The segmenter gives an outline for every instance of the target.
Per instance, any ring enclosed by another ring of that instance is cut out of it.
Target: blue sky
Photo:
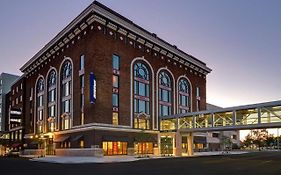
[[[173,0],[144,0],[140,1],[132,0],[99,0],[103,3],[146,29],[171,43],[176,45],[181,49],[205,62],[214,70],[207,78],[207,101],[223,107],[247,104],[281,99],[281,57],[281,10],[281,0],[238,0],[232,1],[228,0]],[[0,7],[0,72],[20,73],[19,68],[49,41],[86,7],[93,1],[89,0],[50,0],[46,1],[30,0],[0,0]]]

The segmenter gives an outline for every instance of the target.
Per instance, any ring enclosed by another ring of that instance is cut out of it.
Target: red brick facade
[[[73,113],[73,125],[71,129],[67,131],[60,131],[60,128],[55,131],[55,137],[59,138],[66,135],[73,137],[82,133],[85,141],[85,147],[90,147],[94,145],[102,146],[101,143],[108,135],[113,137],[118,136],[127,137],[131,148],[134,141],[134,136],[139,130],[133,131],[131,125],[131,101],[131,80],[132,76],[131,71],[132,62],[137,58],[143,59],[151,65],[154,76],[153,83],[155,88],[151,90],[154,95],[154,116],[158,119],[157,109],[157,92],[156,88],[158,73],[161,68],[169,70],[174,78],[173,82],[174,88],[175,98],[172,98],[175,110],[177,105],[177,80],[182,76],[186,76],[191,84],[192,90],[191,98],[193,112],[196,108],[196,88],[200,87],[200,110],[206,110],[206,73],[195,68],[197,66],[188,66],[180,59],[176,60],[177,56],[169,56],[168,51],[164,54],[160,52],[161,46],[150,46],[148,41],[143,44],[133,37],[113,29],[108,24],[112,22],[110,19],[98,16],[107,21],[105,25],[100,19],[90,23],[87,19],[93,14],[89,14],[78,23],[71,32],[74,36],[72,39],[67,32],[57,43],[46,50],[42,55],[46,55],[50,52],[49,56],[42,57],[43,62],[38,58],[22,69],[25,73],[26,77],[25,120],[25,129],[27,135],[37,134],[34,130],[36,123],[35,101],[36,97],[36,82],[39,76],[43,76],[47,85],[48,72],[52,69],[56,70],[57,74],[57,81],[60,81],[61,71],[61,66],[66,58],[71,58],[73,72],[72,79],[73,87],[72,96],[73,108],[71,109]],[[113,54],[120,56],[119,105],[119,124],[121,127],[112,125],[112,58]],[[85,83],[84,92],[85,96],[84,103],[84,112],[85,120],[84,125],[81,125],[81,119],[80,96],[81,92],[79,74],[80,56],[85,54]],[[97,85],[97,98],[95,104],[90,103],[90,72],[95,73]],[[45,87],[44,100],[44,120],[46,123],[48,114],[47,91]],[[56,117],[59,118],[60,90],[61,87],[57,87],[57,112]],[[155,138],[153,142],[157,144],[157,133],[160,130],[155,130],[153,137]],[[128,33],[133,33],[138,39],[142,36],[127,29]],[[103,127],[102,129],[96,128],[86,129],[93,125]],[[205,64],[191,56],[190,57],[205,66]],[[72,143],[70,147],[78,147],[77,143]],[[87,28],[81,27],[82,23],[87,23]],[[63,42],[63,46],[55,50],[61,42]],[[155,35],[151,35],[158,40],[164,42]],[[156,121],[154,121],[155,128],[159,128]],[[116,24],[117,28],[121,27],[125,28],[127,27]],[[150,119],[150,127],[152,130],[152,119]],[[93,4],[105,9],[102,5]],[[75,27],[79,28],[79,32],[75,31]],[[69,41],[62,41],[67,37]],[[119,17],[115,12],[109,11]],[[176,110],[171,114],[177,114]],[[32,68],[32,64],[37,66]]]

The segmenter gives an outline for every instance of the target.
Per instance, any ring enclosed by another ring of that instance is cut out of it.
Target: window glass
[[[113,75],[113,86],[114,88],[118,88],[119,86],[119,77],[115,75]]]
[[[119,66],[120,63],[119,56],[115,55],[113,55],[112,59],[113,65],[113,69],[118,70],[120,69],[120,64]]]
[[[119,104],[118,94],[112,94],[112,104],[114,107],[118,107],[119,106],[118,102]]]
[[[113,112],[112,116],[113,114],[112,119],[112,124],[114,125],[118,125],[118,113],[117,112]]]
[[[80,70],[83,70],[85,66],[85,63],[84,65],[85,61],[85,57],[86,56],[82,55],[80,57]]]
[[[146,96],[146,85],[143,83],[139,82],[139,84],[138,95],[142,96]]]

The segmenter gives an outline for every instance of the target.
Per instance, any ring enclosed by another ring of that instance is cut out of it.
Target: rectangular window
[[[49,102],[53,102],[57,99],[56,98],[55,94],[56,96],[55,89],[54,89],[50,91],[49,94]]]
[[[65,82],[67,83],[63,84],[63,90],[64,94],[62,95],[66,96],[69,96],[70,94],[70,82]]]
[[[113,65],[113,69],[116,70],[120,70],[120,57],[116,55],[113,55],[112,59]]]
[[[113,75],[113,87],[115,88],[119,88],[119,77],[115,75]]]
[[[70,100],[67,100],[63,102],[63,113],[69,113],[70,111]]]
[[[50,106],[49,109],[49,117],[55,117],[55,106]]]
[[[118,94],[112,94],[112,104],[114,107],[118,107],[119,105],[119,98]]]
[[[80,105],[81,111],[84,107],[84,100],[85,102],[84,98],[85,98],[83,93],[82,95],[81,93],[80,98]]]
[[[119,114],[117,112],[113,112],[112,117],[112,124],[114,125],[118,125],[118,120]]]
[[[85,76],[83,75],[81,76],[80,77],[80,87],[83,88],[85,87]]]
[[[84,112],[82,112],[81,115],[81,125],[84,125]]]
[[[80,140],[79,144],[80,148],[84,148],[84,140]]]
[[[22,94],[20,97],[20,102],[22,102],[23,101]]]
[[[64,129],[69,129],[69,119],[64,119]]]
[[[200,111],[200,100],[197,100],[196,103],[196,107],[197,111]]]
[[[196,97],[200,97],[200,88],[198,87],[196,87]]]
[[[80,57],[80,70],[83,70],[85,67],[85,57],[86,56],[82,55]]]
[[[164,116],[171,115],[171,107],[169,106],[161,105],[159,106],[160,116]]]
[[[43,110],[39,110],[38,114],[38,118],[39,120],[43,120]]]

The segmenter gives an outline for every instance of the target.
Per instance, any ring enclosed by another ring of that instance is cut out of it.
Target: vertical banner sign
[[[95,76],[93,72],[91,72],[90,75],[90,103],[94,104],[96,100],[96,80]]]

